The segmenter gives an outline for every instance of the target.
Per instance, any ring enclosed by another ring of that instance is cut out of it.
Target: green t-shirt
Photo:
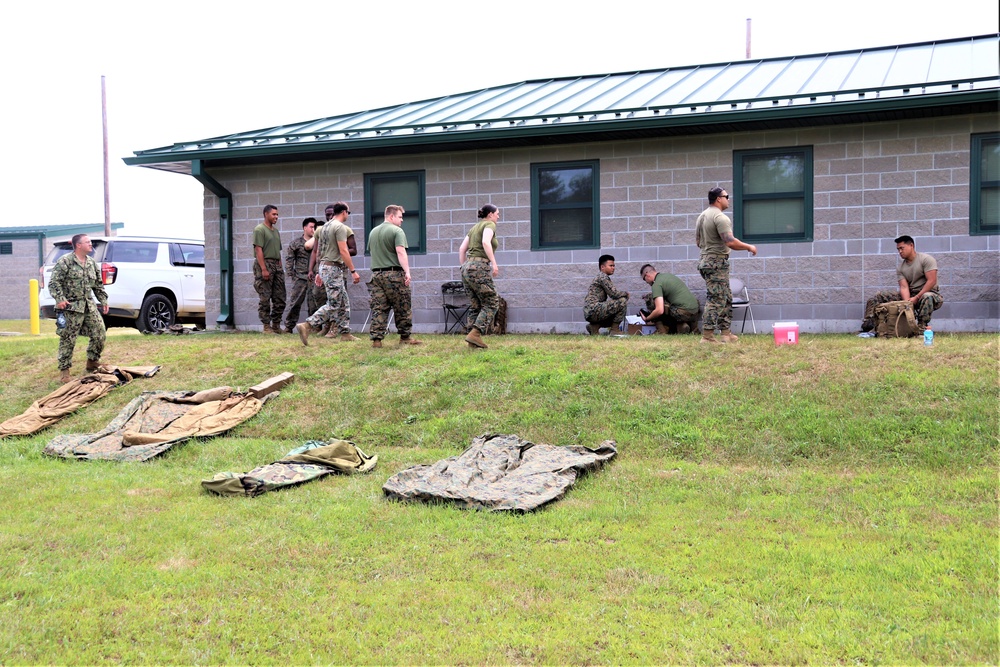
[[[253,234],[253,245],[261,247],[265,259],[276,259],[280,260],[282,247],[279,233],[277,229],[272,229],[263,223],[259,223],[255,228]]]
[[[652,298],[663,297],[665,310],[669,305],[694,312],[698,312],[698,302],[686,285],[675,275],[662,272],[658,272],[652,285]]]
[[[485,229],[489,228],[493,231],[493,236],[491,244],[494,253],[498,246],[498,242],[496,234],[496,226],[495,222],[485,219],[478,222],[470,231],[467,236],[470,240],[467,252],[467,258],[476,257],[489,259],[483,247],[483,237]]]
[[[381,269],[399,267],[400,265],[396,252],[397,247],[408,248],[405,232],[400,227],[388,222],[383,222],[371,231],[367,246],[371,253],[371,269]]]

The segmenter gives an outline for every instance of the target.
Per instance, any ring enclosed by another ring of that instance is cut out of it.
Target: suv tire
[[[160,294],[150,294],[143,300],[138,318],[136,322],[136,328],[140,331],[147,331],[156,332],[164,330],[176,322],[176,310],[171,300]]]

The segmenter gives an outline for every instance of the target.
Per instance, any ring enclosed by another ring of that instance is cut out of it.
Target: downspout
[[[233,279],[234,275],[232,245],[232,230],[233,194],[205,172],[202,160],[196,159],[191,162],[191,174],[197,180],[208,190],[219,198],[219,236],[220,264],[219,268],[220,294],[219,314],[216,321],[217,326],[234,326],[234,292]]]

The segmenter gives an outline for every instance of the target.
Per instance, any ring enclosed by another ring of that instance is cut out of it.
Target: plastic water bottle
[[[65,313],[60,311],[56,319],[56,325],[57,329],[61,330],[65,328],[67,323]]]
[[[929,326],[924,332],[924,346],[931,346],[933,343],[933,332]]]

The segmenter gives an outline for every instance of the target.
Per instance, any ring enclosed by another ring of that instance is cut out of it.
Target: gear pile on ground
[[[190,438],[215,436],[229,430],[257,414],[265,402],[278,394],[270,392],[261,398],[223,386],[199,392],[187,391],[163,391],[145,392],[131,401],[102,431],[92,434],[73,434],[57,436],[42,450],[45,455],[73,459],[98,459],[120,461],[143,461],[158,455],[175,445]]]
[[[196,325],[189,328],[179,324],[173,324],[163,329],[154,331],[144,330],[141,333],[148,335],[163,335],[167,334],[174,335],[184,335],[202,333],[206,333],[205,329],[200,328]]]
[[[21,436],[35,433],[99,399],[115,388],[129,382],[136,377],[152,377],[160,370],[160,366],[134,366],[120,367],[112,365],[100,365],[97,370],[67,383],[34,403],[23,413],[0,424],[0,438],[16,435]]]
[[[310,441],[291,451],[280,460],[244,473],[221,472],[200,483],[205,489],[220,495],[253,497],[280,488],[296,485],[335,473],[367,473],[377,465],[378,456],[368,456],[349,441],[341,440]]]
[[[470,447],[457,457],[451,457],[430,465],[420,465],[403,470],[389,479],[383,487],[384,494],[398,500],[443,501],[454,502],[465,508],[494,510],[531,511],[545,504],[562,498],[581,473],[599,467],[616,456],[617,452],[614,440],[605,441],[596,449],[579,446],[556,446],[532,443],[513,435],[495,435],[485,434],[474,439]]]

